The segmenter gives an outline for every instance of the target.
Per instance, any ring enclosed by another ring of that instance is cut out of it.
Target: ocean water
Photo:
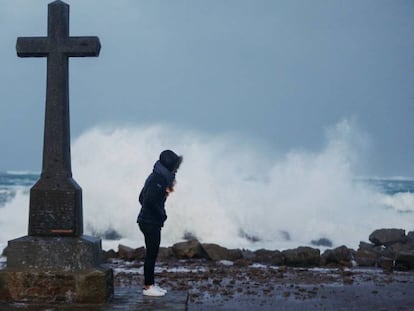
[[[414,230],[414,178],[361,178],[356,169],[359,160],[358,148],[353,145],[355,134],[349,124],[342,122],[331,129],[323,147],[316,152],[294,151],[270,155],[253,144],[233,136],[214,136],[163,126],[95,128],[84,133],[72,143],[72,169],[74,178],[83,188],[84,233],[102,237],[104,249],[115,248],[120,243],[134,247],[143,246],[143,238],[136,224],[136,217],[139,210],[138,194],[160,151],[169,147],[184,155],[184,161],[178,173],[176,190],[167,200],[168,219],[162,231],[162,245],[167,246],[193,235],[203,242],[220,244],[227,247],[254,249],[283,249],[312,244],[313,240],[328,239],[334,247],[344,244],[357,249],[359,241],[368,241],[368,235],[374,230],[380,228],[402,228],[408,231]],[[2,172],[0,178],[0,248],[7,246],[7,241],[27,234],[30,187],[39,179],[39,174],[31,172]]]

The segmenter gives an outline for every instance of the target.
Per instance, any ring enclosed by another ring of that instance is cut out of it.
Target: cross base
[[[84,236],[78,237],[41,237],[25,236],[8,242],[7,268],[0,271],[0,302],[12,301],[17,302],[50,303],[104,303],[112,298],[114,290],[113,286],[113,270],[102,264],[102,257],[101,240],[93,237]]]
[[[85,270],[75,272],[59,271],[44,271],[35,269],[21,271],[8,268],[4,270],[0,270],[0,302],[42,303],[43,304],[71,304],[75,303],[86,304],[101,304],[110,300],[113,295],[113,273],[112,269],[108,268]]]
[[[62,270],[71,271],[92,269],[102,264],[102,255],[101,240],[90,236],[72,237],[49,237],[26,236],[8,241],[7,267],[14,269],[28,269],[57,270]]]
[[[46,177],[41,177],[39,181],[33,186],[30,192],[29,232],[29,235],[52,236],[81,236],[83,232],[82,199],[82,191],[80,186],[70,177],[64,177],[54,176],[50,178]]]

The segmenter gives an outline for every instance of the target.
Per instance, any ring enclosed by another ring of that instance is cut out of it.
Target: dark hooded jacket
[[[165,155],[165,150],[160,156],[160,160],[157,161],[154,166],[153,172],[149,175],[139,196],[139,201],[141,205],[141,209],[137,221],[139,223],[153,224],[162,227],[167,218],[165,207],[165,203],[167,196],[167,187],[173,187],[175,179],[175,172],[183,159],[171,151],[170,151]]]

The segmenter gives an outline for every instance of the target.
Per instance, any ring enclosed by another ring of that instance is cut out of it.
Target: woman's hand
[[[172,187],[167,187],[166,190],[166,196],[168,197],[170,193],[174,192],[174,188]]]
[[[167,187],[166,190],[166,197],[168,197],[170,193],[174,192],[175,190],[174,188],[176,184],[176,180],[174,178],[174,180],[171,187]]]

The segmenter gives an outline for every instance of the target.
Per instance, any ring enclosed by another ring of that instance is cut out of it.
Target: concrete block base
[[[7,268],[0,271],[0,302],[12,301],[16,302],[39,303],[51,304],[56,303],[68,304],[79,303],[104,303],[110,300],[114,294],[113,271],[108,267],[102,265],[102,256],[101,239],[86,236],[74,237],[50,237],[26,236],[9,241],[7,253]]]
[[[97,238],[84,235],[79,237],[54,237],[26,236],[15,239],[8,242],[7,255],[7,267],[20,270],[31,269],[52,270],[71,271],[92,269],[99,266],[102,262],[102,253],[101,240]]]
[[[0,270],[0,302],[8,302],[8,301],[52,304],[95,303],[99,304],[109,301],[113,296],[114,291],[113,284],[113,272],[111,268],[99,267],[101,268],[78,271],[51,271],[31,270],[19,271],[9,268],[4,270]]]

